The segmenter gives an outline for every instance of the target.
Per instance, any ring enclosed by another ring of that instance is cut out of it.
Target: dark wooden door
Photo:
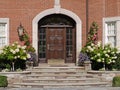
[[[65,39],[64,40],[65,34],[64,36],[65,31],[64,28],[60,28],[54,27],[56,28],[52,27],[50,28],[48,28],[47,31],[47,58],[50,59],[64,59],[64,41]]]

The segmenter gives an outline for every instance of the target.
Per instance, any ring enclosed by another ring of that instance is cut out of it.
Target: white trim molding
[[[119,50],[120,48],[120,38],[119,37],[120,33],[120,29],[119,31],[120,27],[120,17],[105,17],[107,18],[103,18],[103,45],[105,45],[107,41],[107,36],[106,38],[107,32],[107,23],[110,22],[116,22],[116,46]]]
[[[5,23],[5,30],[6,28],[5,33],[6,39],[5,44],[8,45],[9,43],[9,18],[0,18],[0,23]]]
[[[80,52],[82,45],[82,24],[81,20],[74,12],[61,8],[57,8],[53,7],[55,8],[48,9],[39,13],[33,20],[32,23],[32,35],[33,33],[32,37],[33,43],[32,41],[33,45],[33,46],[36,50],[36,55],[38,51],[38,36],[37,38],[38,34],[38,24],[39,20],[48,15],[53,14],[61,14],[71,17],[76,23],[76,60],[77,58],[76,63],[78,60],[78,56]]]

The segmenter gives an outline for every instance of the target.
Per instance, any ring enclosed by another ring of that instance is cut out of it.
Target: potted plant
[[[18,60],[28,60],[26,59],[31,58],[30,54],[27,52],[25,44],[24,46],[19,45],[18,42],[16,42],[11,45],[6,46],[2,49],[2,53],[1,54],[3,55],[5,59],[10,61],[12,65],[12,69],[14,72],[15,68],[14,65],[15,67],[15,62]]]

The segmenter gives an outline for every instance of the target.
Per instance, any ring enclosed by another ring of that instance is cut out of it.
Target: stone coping
[[[112,74],[110,73],[119,74],[120,76],[120,71],[98,71],[90,70],[92,71],[88,71],[88,73],[97,74]]]
[[[0,72],[0,74],[30,74],[32,72],[28,71],[22,71],[18,72]]]

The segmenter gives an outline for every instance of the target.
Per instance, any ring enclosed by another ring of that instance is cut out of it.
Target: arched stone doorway
[[[81,20],[74,12],[61,8],[55,9],[57,8],[50,8],[52,9],[48,9],[39,13],[39,14],[35,16],[32,22],[32,44],[33,46],[36,50],[36,54],[38,57],[38,24],[39,20],[48,15],[55,14],[61,14],[71,17],[76,23],[76,64],[77,66],[78,58],[82,45],[82,24]]]
[[[65,15],[59,14],[53,14],[46,16],[41,19],[38,23],[38,59],[40,63],[46,63],[50,61],[51,60],[59,60],[58,63],[61,59],[64,63],[75,63],[76,59],[76,35],[75,31],[76,32],[75,28],[76,24],[74,20],[71,18]]]

